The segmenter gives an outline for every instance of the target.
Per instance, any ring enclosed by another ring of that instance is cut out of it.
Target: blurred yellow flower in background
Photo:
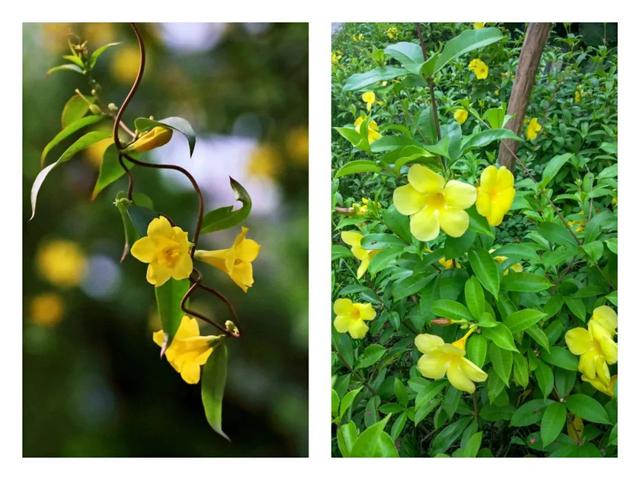
[[[261,246],[254,240],[245,238],[249,228],[242,227],[240,232],[236,237],[232,246],[226,249],[208,251],[202,250],[196,250],[195,257],[198,260],[208,264],[224,272],[246,293],[254,283],[252,263],[258,257]]]
[[[510,170],[506,167],[502,166],[498,169],[493,164],[484,169],[481,175],[480,184],[477,188],[477,196],[476,207],[479,214],[485,217],[491,226],[497,226],[501,224],[505,215],[512,206],[516,192],[514,186],[514,177]]]
[[[379,133],[379,129],[377,123],[373,119],[369,119],[367,128],[368,134],[368,139],[369,145],[380,139],[383,136]],[[363,123],[366,118],[363,114],[354,121],[354,126],[359,133],[361,124]]]
[[[51,52],[56,53],[65,51],[69,54],[67,43],[67,41],[72,33],[71,24],[67,23],[42,23],[41,26],[43,33],[43,37],[42,45]]]
[[[90,163],[96,168],[100,168],[103,158],[104,153],[109,146],[113,143],[113,138],[106,138],[95,143],[91,145],[85,150],[85,154]]]
[[[114,52],[110,68],[111,74],[119,83],[126,84],[131,84],[136,77],[139,66],[139,52],[137,47],[133,46],[124,46],[117,47],[117,50]]]
[[[454,117],[455,121],[461,125],[464,124],[468,117],[468,112],[466,109],[460,108],[462,109],[456,109],[454,112]]]
[[[542,129],[543,128],[536,117],[533,117],[529,122],[526,131],[525,135],[527,140],[534,140]]]
[[[477,79],[482,80],[487,78],[489,70],[487,64],[480,59],[476,58],[471,60],[468,66],[469,70],[471,70],[475,75]]]
[[[83,25],[83,32],[82,30],[83,37],[89,41],[93,50],[107,43],[114,41],[116,36],[114,25],[110,23],[87,23]]]
[[[184,381],[189,384],[197,384],[200,379],[200,367],[205,364],[207,360],[213,351],[215,342],[221,339],[223,335],[215,336],[217,335],[200,336],[199,326],[197,320],[186,315],[182,317],[180,325],[171,343],[165,352],[165,356],[171,365],[181,376]],[[165,340],[165,334],[162,329],[153,333],[152,339],[158,346],[163,347]]]
[[[474,22],[473,25],[474,29],[481,29],[485,27],[485,22]]]
[[[250,154],[246,169],[249,175],[260,178],[275,179],[282,170],[282,161],[279,153],[276,148],[269,144],[262,144],[255,147]]]
[[[367,91],[362,94],[362,99],[366,104],[367,111],[370,111],[372,107],[376,100],[376,96],[374,92],[372,91]]]
[[[30,303],[30,311],[31,319],[35,324],[48,327],[52,327],[60,323],[64,313],[64,304],[61,296],[56,293],[44,293],[33,297]]]
[[[287,153],[297,164],[305,166],[308,165],[309,143],[308,134],[308,130],[306,126],[305,127],[297,127],[291,130],[287,136],[286,141],[286,147]]]
[[[338,333],[349,333],[353,339],[363,339],[370,328],[364,322],[374,320],[377,314],[370,303],[354,303],[348,299],[337,299],[334,303],[333,309],[335,314],[334,327]]]
[[[87,264],[85,255],[79,246],[75,243],[70,241],[57,239],[50,241],[40,247],[36,256],[36,265],[41,276],[51,283],[60,287],[70,287],[77,286],[84,278],[86,274]]]

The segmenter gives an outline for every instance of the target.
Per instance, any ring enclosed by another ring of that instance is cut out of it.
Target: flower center
[[[426,195],[426,201],[427,205],[436,209],[440,209],[444,207],[445,203],[445,199],[443,193],[430,193]]]
[[[360,309],[356,307],[355,306],[352,310],[351,315],[354,320],[356,320],[360,319]]]
[[[170,267],[174,267],[180,255],[180,249],[178,245],[173,245],[166,247],[162,250],[161,255],[161,259],[166,265]]]

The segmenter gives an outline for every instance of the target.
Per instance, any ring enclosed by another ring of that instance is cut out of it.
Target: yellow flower
[[[473,25],[474,29],[480,29],[484,28],[485,24],[485,22],[474,22]]]
[[[62,240],[53,240],[40,247],[36,258],[36,262],[40,275],[51,283],[63,287],[70,287],[78,285],[84,279],[87,268],[87,262],[84,254],[77,244],[70,241]]]
[[[454,117],[455,121],[461,125],[464,124],[468,117],[468,112],[466,109],[460,108],[462,109],[456,109],[454,112]]]
[[[148,151],[161,146],[169,142],[172,136],[172,129],[162,126],[157,126],[145,133],[125,149],[126,152],[136,152],[140,153]]]
[[[46,293],[35,296],[30,303],[31,320],[38,325],[49,327],[57,325],[61,320],[64,313],[64,306],[61,296],[55,293]]]
[[[585,223],[587,223],[583,220],[570,220],[566,223],[568,223],[570,227],[574,228],[575,232],[578,233],[583,232],[585,227]]]
[[[352,41],[357,42],[363,41],[364,37],[363,33],[356,33],[358,34],[353,34],[351,38],[352,38]]]
[[[538,121],[536,117],[533,117],[529,122],[526,131],[525,135],[527,140],[532,140],[536,138],[543,127],[541,125]]]
[[[343,242],[350,246],[353,254],[361,263],[357,271],[357,277],[358,279],[362,277],[368,268],[371,258],[379,252],[379,250],[366,250],[361,245],[361,241],[363,237],[361,233],[354,231],[343,231],[341,234],[341,238]]]
[[[113,138],[110,137],[99,141],[93,144],[86,149],[85,153],[89,161],[94,167],[99,168],[102,163],[104,153],[109,146],[113,143]]]
[[[570,329],[565,335],[565,341],[571,352],[580,357],[578,369],[592,384],[597,381],[602,385],[609,385],[611,379],[608,366],[617,363],[617,345],[613,339],[617,326],[617,316],[614,310],[606,306],[602,306],[595,309],[591,318],[588,323],[588,330],[581,327]]]
[[[465,210],[473,205],[476,200],[476,190],[473,186],[457,180],[450,180],[445,184],[445,178],[422,165],[415,164],[408,170],[408,184],[395,189],[393,196],[393,202],[396,209],[403,215],[410,215],[410,232],[420,241],[430,241],[437,237],[441,228],[448,236],[459,237],[463,235],[469,226],[469,217]]]
[[[575,91],[574,95],[574,99],[575,103],[580,103],[582,98],[582,92],[580,87],[578,86]]]
[[[216,268],[226,273],[233,281],[239,287],[246,293],[248,289],[254,283],[252,263],[258,256],[260,250],[260,246],[255,240],[245,238],[249,228],[242,227],[240,232],[236,237],[230,248],[210,251],[196,250],[195,254],[195,258]]]
[[[184,381],[189,384],[197,384],[200,379],[200,366],[204,365],[213,351],[214,345],[223,336],[208,335],[210,336],[200,336],[199,325],[195,319],[185,315],[182,318],[178,329],[171,343],[165,352],[165,356],[171,365],[181,376]],[[153,341],[162,348],[165,342],[165,334],[162,329],[153,333]]]
[[[503,220],[504,216],[511,207],[515,198],[514,177],[510,170],[503,165],[499,169],[490,164],[481,174],[480,184],[477,189],[477,196],[476,207],[479,214],[485,217],[490,225],[495,226],[499,225]]]
[[[276,149],[272,145],[264,144],[256,147],[251,152],[247,166],[247,172],[252,176],[260,178],[275,179],[280,172],[282,165],[281,158]]]
[[[396,39],[398,35],[398,31],[397,27],[393,26],[391,27],[389,27],[385,32],[387,37],[391,40],[392,40]]]
[[[477,79],[482,80],[488,77],[488,65],[478,58],[475,58],[469,63],[468,67],[475,75]]]
[[[612,397],[614,396],[615,392],[615,388],[617,381],[617,375],[613,375],[608,382],[604,382],[598,378],[590,378],[585,375],[581,376],[582,381],[589,383],[596,389]]]
[[[148,223],[147,236],[141,238],[134,243],[131,249],[131,253],[135,258],[144,263],[148,263],[146,278],[149,283],[157,287],[162,286],[170,277],[178,280],[188,278],[194,268],[190,254],[191,245],[188,239],[188,234],[177,226],[172,227],[169,221],[165,217],[161,216]]]
[[[464,336],[452,344],[448,344],[439,336],[428,334],[418,334],[415,339],[415,344],[419,351],[423,354],[418,361],[417,368],[424,377],[432,379],[442,379],[445,375],[454,388],[472,394],[476,388],[474,382],[484,382],[487,378],[487,374],[475,364],[465,357],[465,347],[466,339],[474,332],[471,328]]]
[[[370,111],[372,106],[375,102],[376,100],[376,96],[374,92],[372,91],[367,91],[362,94],[362,99],[366,104],[367,111]]]
[[[308,162],[309,144],[307,127],[297,127],[290,131],[286,139],[286,147],[288,155],[298,164],[307,166]]]
[[[335,315],[334,324],[335,329],[340,333],[344,333],[348,332],[352,338],[357,339],[364,338],[369,328],[364,322],[372,320],[376,317],[376,313],[370,303],[354,303],[348,299],[337,299],[334,303],[333,307]]]
[[[129,84],[133,82],[137,74],[140,60],[138,48],[133,46],[119,47],[115,53],[114,51],[111,67],[111,74],[117,81],[123,84]]]
[[[509,268],[509,270],[516,272],[521,272],[524,270],[522,264],[520,263],[513,263]],[[493,258],[500,264],[507,260],[507,256],[502,256],[498,255],[500,256],[494,256]],[[507,275],[508,274],[508,270],[503,271],[503,275]],[[490,253],[491,253],[495,250],[491,248]]]
[[[337,65],[342,57],[342,52],[340,51],[333,51],[332,54],[331,60],[333,65]]]
[[[373,143],[383,136],[379,133],[378,125],[373,119],[369,119],[368,128],[367,126],[368,134],[368,140],[369,144]],[[354,125],[355,129],[359,132],[360,130],[360,126],[366,118],[363,114],[354,121]]]

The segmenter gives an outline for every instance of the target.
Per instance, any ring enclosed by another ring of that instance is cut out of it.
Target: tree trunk
[[[507,111],[512,117],[505,126],[516,134],[520,133],[531,90],[534,83],[542,52],[546,42],[552,23],[530,23],[527,28],[526,35],[522,48]],[[498,160],[500,164],[506,166],[513,171],[515,160],[514,154],[518,151],[519,142],[512,140],[503,140],[500,145]]]

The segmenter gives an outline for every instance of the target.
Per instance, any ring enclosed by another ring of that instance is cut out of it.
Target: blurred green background
[[[29,191],[39,168],[40,150],[60,129],[60,111],[76,88],[86,95],[90,92],[84,77],[71,71],[45,75],[49,68],[62,62],[70,32],[87,41],[91,50],[111,41],[123,41],[100,57],[96,75],[104,102],[122,103],[138,68],[137,49],[133,33],[127,24],[23,24],[23,308],[23,456],[306,456],[308,451],[308,352],[307,346],[308,168],[308,41],[307,24],[141,24],[148,52],[148,64],[141,87],[124,116],[129,125],[136,116],[181,116],[191,121],[199,140],[190,160],[185,140],[176,134],[170,143],[145,158],[183,165],[195,174],[205,194],[207,211],[234,202],[227,178],[231,175],[245,186],[253,198],[254,209],[247,222],[249,235],[263,246],[254,267],[255,284],[246,295],[223,274],[203,264],[205,278],[234,301],[241,321],[242,339],[230,341],[229,374],[223,409],[223,426],[232,444],[217,436],[207,424],[201,404],[199,386],[187,385],[165,360],[159,360],[159,349],[151,340],[152,331],[161,328],[155,313],[154,290],[145,280],[146,266],[131,257],[118,264],[123,244],[121,221],[113,202],[116,193],[127,188],[123,178],[92,202],[90,198],[104,144],[84,151],[50,175],[41,190],[36,218],[29,223]],[[196,209],[195,195],[178,173],[136,169],[136,190],[152,196],[156,207],[192,233]],[[204,235],[200,249],[228,248],[240,228]],[[225,321],[224,306],[203,295],[196,300],[197,307]],[[67,146],[67,142],[49,155],[52,162]],[[201,334],[215,333],[201,324]]]

